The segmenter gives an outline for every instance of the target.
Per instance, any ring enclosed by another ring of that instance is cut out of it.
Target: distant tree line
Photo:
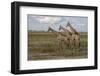
[[[27,30],[30,32],[45,32],[47,31],[41,30]]]

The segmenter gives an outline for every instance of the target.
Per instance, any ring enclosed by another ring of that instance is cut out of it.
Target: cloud
[[[48,27],[50,26],[56,30],[58,31],[60,24],[62,26],[66,26],[68,21],[69,22],[70,22],[74,29],[75,28],[77,31],[86,32],[88,31],[88,18],[86,17],[78,17],[70,16],[72,17],[68,16],[54,16],[40,15],[35,15],[29,14],[28,17],[28,28],[34,30],[43,30],[47,31]]]
[[[87,24],[76,24],[79,26],[85,26]]]
[[[61,17],[48,16],[33,16],[35,19],[41,23],[47,23],[52,24],[60,21],[61,19]]]

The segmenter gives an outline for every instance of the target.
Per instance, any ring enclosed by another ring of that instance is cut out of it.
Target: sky
[[[69,21],[73,28],[74,28],[79,32],[87,32],[88,30],[88,17],[73,16],[60,16],[46,15],[40,15],[28,14],[27,17],[28,30],[39,31],[47,31],[49,26],[50,27],[51,27],[57,31],[59,31],[59,26],[67,27],[66,26],[67,24]]]

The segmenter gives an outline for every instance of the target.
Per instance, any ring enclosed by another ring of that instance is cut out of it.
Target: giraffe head
[[[48,33],[51,29],[51,28],[49,25],[48,29]]]
[[[61,30],[62,26],[60,24],[59,28],[59,32]]]

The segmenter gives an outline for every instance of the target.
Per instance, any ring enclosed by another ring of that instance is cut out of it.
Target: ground
[[[80,48],[69,48],[65,47],[63,50],[59,50],[59,47],[55,34],[51,32],[28,32],[28,60],[43,60],[50,59],[48,60],[55,59],[74,59],[87,58],[87,54],[88,56],[87,51],[88,53],[87,48],[87,33],[81,33],[81,37],[80,41],[81,43]]]

